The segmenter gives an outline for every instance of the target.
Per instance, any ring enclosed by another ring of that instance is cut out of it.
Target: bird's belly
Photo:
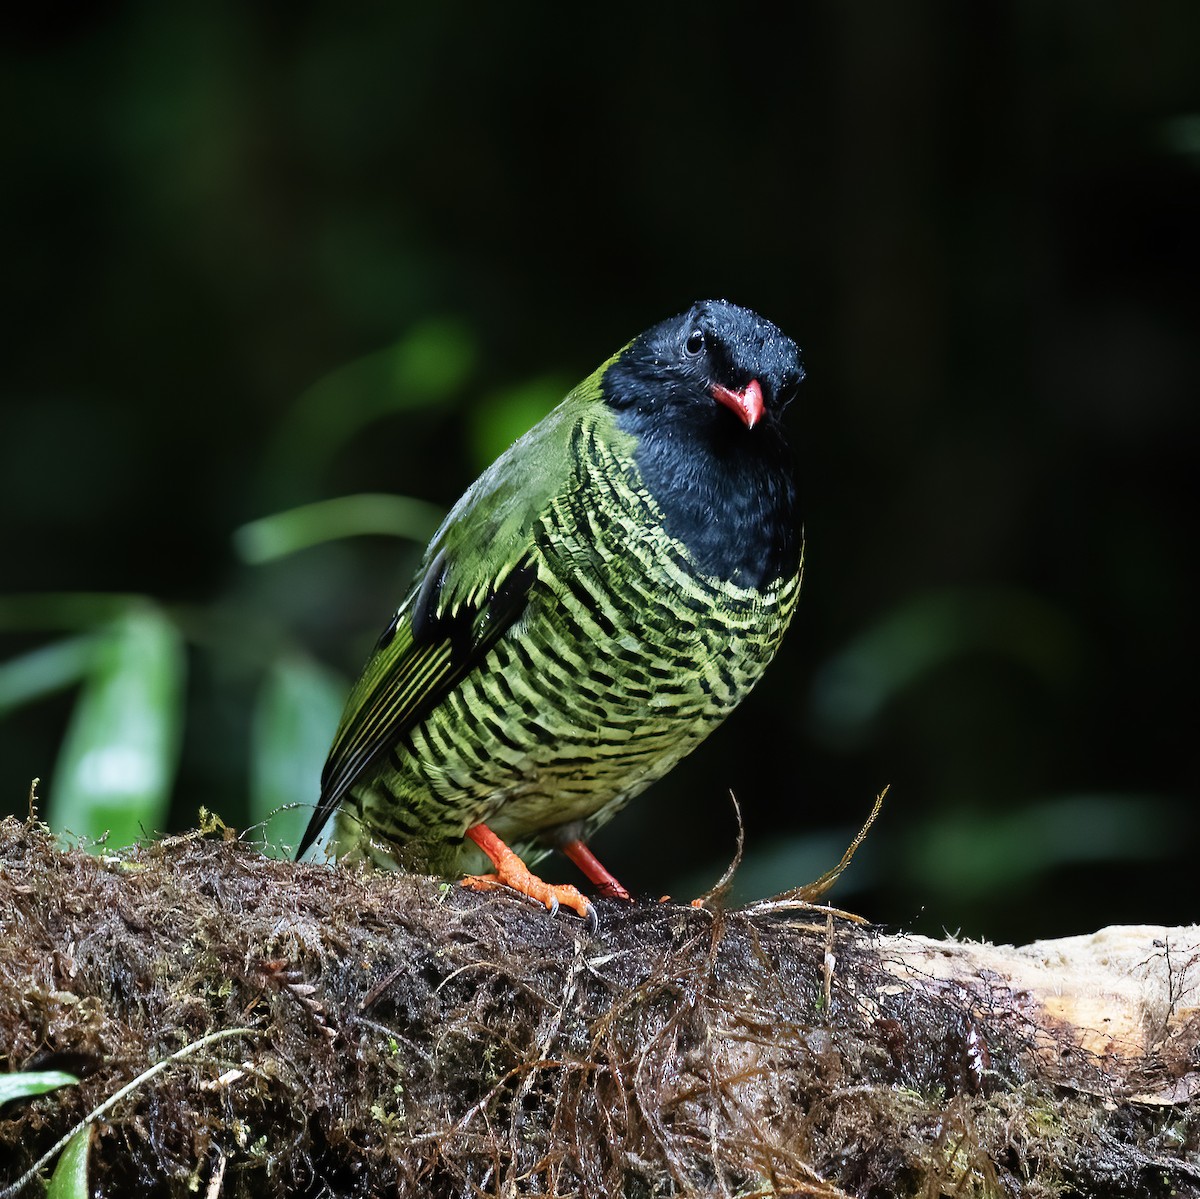
[[[675,605],[645,596],[631,606],[576,572],[571,587],[540,586],[525,615],[493,648],[480,669],[473,672],[398,746],[377,778],[358,793],[366,824],[374,832],[408,848],[401,856],[406,865],[449,871],[459,862],[457,844],[468,826],[485,821],[506,841],[527,842],[566,824],[596,827],[690,752],[745,697],[773,655],[786,625],[787,599],[771,592],[720,594],[697,589]]]

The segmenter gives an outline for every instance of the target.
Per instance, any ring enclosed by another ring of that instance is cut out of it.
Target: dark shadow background
[[[1189,3],[885,3],[793,5],[786,20],[752,8],[549,9],[544,6],[387,5],[351,16],[343,5],[109,4],[10,23],[0,73],[5,157],[0,592],[132,590],[221,618],[254,611],[349,678],[404,590],[416,548],[378,536],[337,542],[255,569],[237,560],[231,534],[241,523],[296,503],[360,491],[389,491],[450,504],[481,467],[489,404],[572,384],[639,330],[707,295],[758,308],[800,341],[810,375],[790,416],[806,507],[807,575],[796,626],[764,685],[711,742],[604,831],[595,848],[635,891],[689,895],[717,876],[733,850],[730,786],[743,802],[748,848],[741,894],[768,894],[831,866],[885,782],[893,786],[880,821],[834,898],[884,923],[1007,939],[1084,932],[1109,923],[1195,920],[1196,770],[1194,505],[1200,257],[1200,9]],[[254,669],[214,659],[194,649],[174,827],[191,826],[202,803],[241,823]],[[327,454],[297,450],[297,400],[431,319],[450,322],[454,378],[437,406],[384,398],[346,437],[329,388]],[[69,693],[13,713],[0,728],[1,809],[18,810],[30,776],[40,774],[53,818],[53,758],[72,704]],[[9,634],[0,652],[34,644]]]

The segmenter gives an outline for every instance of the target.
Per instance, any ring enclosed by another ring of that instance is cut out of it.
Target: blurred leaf
[[[456,319],[427,320],[413,327],[389,352],[391,376],[394,392],[380,408],[380,412],[398,410],[439,402],[460,389],[474,369],[476,353],[475,338],[465,324]]]
[[[253,727],[251,795],[251,821],[269,825],[268,851],[287,857],[301,838],[318,795],[321,772],[345,702],[347,688],[344,681],[306,657],[292,656],[279,659],[270,669],[259,692]]]
[[[471,411],[469,437],[475,463],[481,469],[488,465],[517,439],[545,416],[567,393],[569,386],[559,376],[545,376],[496,393]]]
[[[899,693],[946,663],[970,654],[987,653],[1022,665],[1051,685],[1060,683],[1072,673],[1081,651],[1075,631],[1058,609],[1038,597],[1017,590],[964,589],[917,596],[867,630],[821,668],[815,679],[809,707],[819,735],[844,743],[861,737]]]
[[[185,655],[178,629],[158,609],[146,603],[116,622],[100,637],[94,668],[76,706],[56,765],[50,795],[51,824],[87,840],[99,838],[109,830],[109,847],[123,847],[142,835],[163,828],[177,762],[184,701]]]
[[[1006,813],[947,812],[923,823],[910,838],[901,858],[911,878],[922,886],[961,900],[1023,885],[1036,876],[1049,874],[1067,865],[1090,862],[1117,863],[1160,858],[1187,816],[1180,806],[1161,797],[1113,794],[1059,796]]]
[[[288,419],[282,422],[265,470],[272,494],[286,495],[308,489],[342,447],[367,424],[388,413],[438,406],[460,390],[474,369],[476,354],[475,339],[467,327],[459,321],[448,319],[423,322],[390,347],[354,361],[324,377],[301,396]]]
[[[75,1133],[62,1151],[46,1191],[46,1199],[89,1199],[88,1171],[91,1142],[94,1124],[86,1124]]]
[[[30,1071],[4,1074],[0,1074],[0,1106],[10,1101],[43,1093],[65,1086],[77,1084],[79,1080],[75,1075],[61,1071]]]
[[[384,534],[407,538],[422,543],[429,540],[445,515],[443,509],[424,501],[395,495],[364,493],[313,503],[268,516],[243,525],[234,532],[235,547],[243,560],[251,564],[262,564],[323,542],[364,534]]]
[[[0,718],[13,709],[64,689],[76,683],[88,673],[94,661],[98,640],[95,636],[82,636],[56,642],[29,652],[0,665]]]
[[[0,627],[9,630],[92,630],[98,625],[121,617],[132,607],[144,602],[142,596],[116,593],[67,592],[63,593],[32,593],[0,597]]]

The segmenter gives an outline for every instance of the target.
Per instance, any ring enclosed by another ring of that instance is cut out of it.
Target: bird
[[[351,691],[323,771],[319,799],[296,854],[452,877],[480,890],[508,885],[557,912],[561,904],[594,921],[594,906],[574,884],[547,884],[529,868],[557,848],[575,864],[603,897],[631,898],[587,845],[596,830],[688,754],[742,702],[773,658],[796,609],[804,560],[793,464],[781,417],[805,375],[797,345],[769,320],[725,300],[705,300],[630,340],[498,458],[460,498],[431,540],[412,581]]]

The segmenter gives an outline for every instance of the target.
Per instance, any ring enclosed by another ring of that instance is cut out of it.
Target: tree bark
[[[823,909],[783,899],[734,911],[600,900],[598,931],[503,892],[479,895],[439,880],[274,861],[229,836],[175,836],[118,856],[61,849],[41,824],[0,821],[0,1070],[72,1069],[80,1084],[0,1109],[0,1192],[94,1109],[154,1063],[179,1055],[94,1120],[92,1176],[102,1194],[498,1195],[1139,1196],[1200,1195],[1199,928],[1125,927],[1017,948],[884,934]]]

